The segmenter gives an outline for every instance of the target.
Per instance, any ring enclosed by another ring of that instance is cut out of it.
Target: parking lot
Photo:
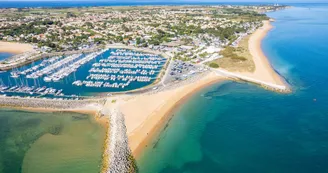
[[[169,68],[167,72],[166,78],[164,82],[165,84],[167,83],[184,80],[198,73],[202,72],[206,70],[205,68],[199,65],[191,64],[193,63],[186,62],[179,60],[173,60],[168,68]]]

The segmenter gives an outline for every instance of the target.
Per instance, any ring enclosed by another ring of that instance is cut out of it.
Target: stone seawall
[[[107,173],[133,173],[137,172],[137,168],[135,164],[135,162],[132,156],[131,151],[128,144],[128,138],[126,132],[126,128],[125,123],[124,116],[121,112],[116,109],[112,109],[110,112],[110,124],[108,136],[109,138],[109,146],[105,152],[109,156],[107,161],[108,163],[108,168],[105,168],[104,172]]]
[[[28,108],[42,109],[46,110],[49,109],[58,110],[62,110],[77,109],[86,108],[91,105],[98,106],[100,106],[104,104],[104,100],[100,99],[96,100],[62,100],[46,99],[30,98],[26,98],[6,97],[0,97],[0,106],[7,107]]]

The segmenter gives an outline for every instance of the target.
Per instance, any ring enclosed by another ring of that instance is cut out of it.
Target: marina
[[[91,96],[103,92],[115,92],[126,91],[140,88],[148,85],[155,81],[167,59],[158,55],[133,51],[125,49],[104,49],[91,53],[83,53],[66,56],[55,56],[33,62],[31,64],[0,73],[0,91],[1,95],[8,96],[35,97],[70,98],[76,98],[82,96]]]

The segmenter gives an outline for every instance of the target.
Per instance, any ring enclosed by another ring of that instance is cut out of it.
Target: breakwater
[[[51,109],[62,110],[60,109],[67,110],[74,109],[85,108],[92,105],[96,107],[96,106],[100,106],[104,104],[104,100],[102,99],[98,99],[90,100],[92,99],[80,100],[62,100],[48,99],[28,98],[5,97],[0,97],[0,106],[7,107],[31,108],[40,109]]]
[[[109,142],[109,146],[105,152],[109,156],[107,161],[108,163],[108,168],[105,168],[104,172],[107,173],[133,173],[137,172],[137,168],[128,143],[128,138],[126,132],[126,128],[125,123],[124,116],[120,111],[116,109],[112,109],[110,112],[110,125],[108,134]]]
[[[284,93],[287,93],[291,91],[287,86],[288,85],[281,85],[268,82],[267,82],[260,80],[249,77],[242,75],[226,71],[227,70],[217,69],[213,69],[218,75],[222,75],[233,79],[237,79],[240,80],[257,84],[267,89],[268,89]]]

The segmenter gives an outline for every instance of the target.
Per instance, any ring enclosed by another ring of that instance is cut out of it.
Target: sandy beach
[[[267,34],[273,27],[270,22],[271,21],[263,21],[263,26],[254,32],[251,36],[248,44],[249,46],[249,50],[253,58],[254,64],[255,62],[255,70],[253,73],[245,72],[239,73],[242,75],[246,76],[266,82],[279,85],[286,85],[283,79],[275,72],[270,63],[268,59],[263,52],[261,47],[262,41],[265,37]]]
[[[186,99],[193,94],[203,88],[213,83],[218,82],[226,78],[219,76],[212,72],[203,77],[195,83],[191,82],[181,86],[163,91],[153,94],[137,96],[130,98],[128,98],[120,104],[120,109],[124,115],[127,129],[127,133],[129,140],[129,145],[132,151],[134,156],[137,157],[141,153],[143,149],[149,142],[160,130],[166,123],[168,119],[172,116],[171,114],[175,107],[182,103]]]
[[[5,52],[17,54],[26,52],[31,51],[33,50],[33,46],[29,44],[18,43],[12,42],[6,42],[0,41],[0,52]]]

